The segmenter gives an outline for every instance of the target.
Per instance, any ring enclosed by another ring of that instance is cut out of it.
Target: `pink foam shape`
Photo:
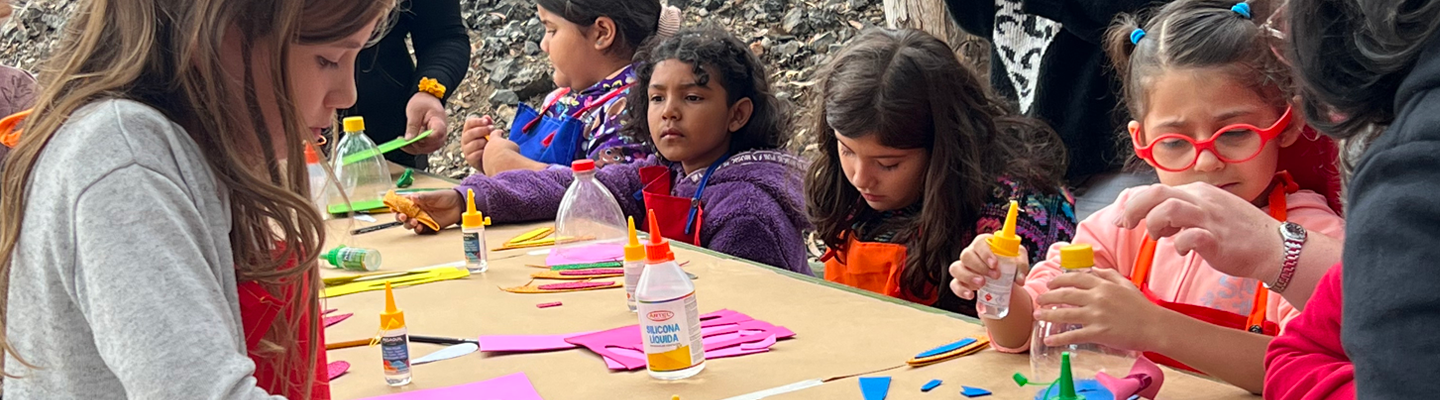
[[[635,325],[569,338],[567,342],[583,346],[613,362],[606,363],[613,367],[616,363],[628,370],[643,368],[645,364],[639,326]],[[788,329],[752,319],[738,323],[721,326],[707,334],[702,330],[707,357],[710,352],[749,343],[770,341],[772,337],[776,339],[793,337],[794,333]],[[710,319],[701,323],[722,323],[725,317]],[[755,352],[760,352],[762,346],[755,345],[750,348]],[[762,347],[767,350],[773,343]]]
[[[1115,378],[1103,372],[1097,374],[1096,379],[1112,393],[1115,394],[1115,398],[1128,398],[1134,395],[1138,395],[1143,398],[1154,399],[1158,394],[1164,380],[1164,373],[1158,366],[1147,358],[1143,356],[1136,360],[1129,374],[1122,378]]]
[[[408,391],[369,398],[380,400],[457,400],[488,399],[523,400],[543,400],[527,377],[523,372],[509,375],[485,381],[440,388]]]
[[[578,247],[568,248],[563,251],[551,251],[546,260],[546,265],[555,266],[553,265],[587,264],[622,260],[624,255],[622,246],[617,244],[591,244]]]
[[[735,346],[717,350],[706,350],[705,355],[707,360],[726,358],[762,353],[769,351],[768,347],[756,349],[747,349],[742,346]],[[634,370],[638,368],[630,368],[626,365],[607,357],[601,357],[605,362],[608,369],[618,371]],[[617,353],[638,355],[643,358],[643,353],[630,349],[626,349],[616,348]],[[642,363],[641,368],[645,368]]]
[[[323,318],[323,323],[325,327],[329,327],[333,325],[337,324],[349,318],[355,314],[351,313],[347,313],[331,316],[327,316]]]
[[[347,361],[336,361],[334,362],[330,362],[327,366],[327,372],[328,380],[332,381],[338,377],[346,373],[351,366]]]
[[[777,337],[774,335],[770,335],[761,341],[757,342],[743,343],[738,347],[743,350],[767,350],[777,342]]]
[[[595,331],[565,334],[551,335],[495,335],[479,336],[478,341],[482,352],[535,352],[561,350],[574,348],[578,345],[567,342],[567,338],[595,333]]]

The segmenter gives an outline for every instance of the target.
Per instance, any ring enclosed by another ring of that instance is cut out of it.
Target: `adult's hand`
[[[442,102],[432,94],[422,92],[414,94],[406,107],[406,115],[407,119],[405,136],[407,140],[426,130],[434,131],[427,137],[401,149],[407,153],[416,155],[423,154],[428,154],[443,148],[448,136],[447,115]]]
[[[1153,185],[1134,194],[1123,205],[1123,216],[1114,223],[1121,228],[1134,229],[1143,219],[1148,234],[1153,238],[1171,238],[1177,251],[1183,256],[1195,251],[1215,269],[1228,275],[1270,281],[1276,276],[1283,260],[1283,242],[1278,230],[1281,223],[1249,202],[1222,189],[1206,183],[1193,183],[1179,186]]]

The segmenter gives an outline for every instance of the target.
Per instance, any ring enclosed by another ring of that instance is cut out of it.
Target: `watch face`
[[[1283,226],[1283,230],[1286,236],[1296,237],[1300,237],[1304,236],[1306,232],[1303,227],[1299,225],[1292,222],[1286,222]]]

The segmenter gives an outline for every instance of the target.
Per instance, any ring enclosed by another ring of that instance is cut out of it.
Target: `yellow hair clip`
[[[419,83],[418,88],[419,92],[429,93],[438,98],[443,98],[447,90],[445,86],[439,83],[436,79],[428,78],[422,78]]]

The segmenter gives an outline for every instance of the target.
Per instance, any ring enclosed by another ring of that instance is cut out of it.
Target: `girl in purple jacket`
[[[779,150],[784,140],[786,112],[772,93],[764,67],[746,45],[721,28],[691,28],[644,48],[636,56],[637,87],[627,97],[628,118],[646,118],[646,123],[626,123],[626,134],[656,150],[656,155],[642,161],[600,169],[595,177],[611,191],[626,214],[643,222],[647,207],[658,211],[663,236],[795,272],[810,274],[801,231],[809,229],[802,192],[803,160]],[[454,190],[419,194],[412,198],[444,227],[458,222],[464,206],[463,192],[474,189],[476,208],[498,223],[553,219],[573,175],[570,169],[558,168],[542,171],[512,170],[491,176],[473,175]],[[421,234],[429,229],[399,214],[408,227]],[[692,203],[701,212],[689,213]]]

